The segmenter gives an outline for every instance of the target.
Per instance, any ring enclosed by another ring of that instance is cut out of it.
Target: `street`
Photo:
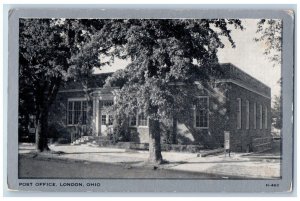
[[[33,144],[28,144],[24,143],[19,145],[19,177],[24,178],[173,178],[216,179],[276,179],[280,178],[280,168],[281,158],[279,142],[275,142],[273,149],[263,153],[232,153],[230,157],[220,154],[204,157],[200,157],[193,153],[162,152],[163,158],[168,162],[155,168],[146,164],[149,152],[145,151],[128,150],[109,147],[96,147],[84,145],[77,146],[65,145],[50,145],[51,152],[41,153],[36,152]]]
[[[148,168],[134,167],[130,167],[105,163],[94,163],[73,161],[49,160],[35,160],[34,158],[20,157],[19,164],[19,177],[22,178],[30,176],[30,178],[53,178],[53,174],[57,178],[70,178],[74,179],[87,178],[128,178],[134,178],[132,179],[141,178],[171,178],[204,179],[220,179],[223,177],[191,172],[187,172],[171,170],[159,169],[155,170]]]

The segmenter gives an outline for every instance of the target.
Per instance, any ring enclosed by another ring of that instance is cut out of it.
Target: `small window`
[[[249,129],[249,118],[250,120],[249,115],[249,111],[250,107],[248,99],[246,102],[246,129]]]
[[[143,112],[139,114],[138,118],[138,122],[139,124],[137,125],[142,126],[148,126],[148,123],[147,118]]]
[[[237,100],[237,129],[241,129],[242,127],[242,117],[241,104],[241,100],[239,97]]]
[[[113,105],[114,104],[113,100],[102,100],[101,103],[101,107],[109,107]]]
[[[208,128],[209,116],[209,98],[207,97],[200,97],[198,100],[197,104],[196,102],[195,115],[195,126],[198,128]]]
[[[102,125],[106,125],[106,115],[102,115],[101,118],[101,123]]]

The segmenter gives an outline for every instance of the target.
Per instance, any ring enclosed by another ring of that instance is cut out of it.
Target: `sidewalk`
[[[231,157],[225,157],[223,154],[214,156],[198,157],[196,153],[162,152],[163,158],[168,161],[168,163],[160,166],[159,168],[171,170],[193,172],[217,175],[232,176],[250,178],[259,178],[264,179],[269,178],[273,179],[280,177],[280,159],[265,159],[262,157],[256,157],[254,158],[249,155],[243,156],[243,154],[237,153],[232,153]],[[31,144],[19,144],[19,154],[25,157],[33,157],[37,159],[47,158],[47,160],[51,159],[62,160],[66,161],[71,160],[100,163],[107,163],[111,164],[122,165],[126,168],[135,167],[139,167],[143,168],[148,156],[148,151],[138,151],[134,150],[126,151],[125,149],[121,149],[101,147],[93,147],[86,145],[75,146],[67,145],[50,145],[50,149],[54,151],[54,154],[48,153],[42,153],[38,155],[34,152],[34,146]]]

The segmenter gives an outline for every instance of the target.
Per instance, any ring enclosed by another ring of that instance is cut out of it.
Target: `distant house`
[[[223,73],[220,78],[214,81],[214,86],[213,90],[205,88],[199,84],[199,91],[194,95],[198,97],[198,102],[191,108],[190,117],[177,117],[170,120],[166,120],[166,129],[168,140],[162,138],[162,143],[189,145],[196,145],[206,148],[219,148],[224,146],[224,131],[228,131],[230,136],[230,149],[233,151],[261,151],[270,145],[271,131],[271,91],[269,87],[231,64],[222,64]],[[49,124],[57,133],[55,137],[65,139],[70,142],[72,142],[82,136],[91,136],[103,138],[113,132],[113,113],[106,108],[114,104],[114,93],[118,88],[103,88],[104,83],[106,78],[112,74],[98,74],[93,76],[84,88],[79,82],[68,82],[59,92],[56,100],[52,107]],[[130,132],[129,141],[138,144],[147,144],[149,139],[148,118],[142,113],[128,118],[128,127]]]

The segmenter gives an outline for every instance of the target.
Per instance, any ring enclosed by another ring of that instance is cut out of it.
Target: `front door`
[[[101,114],[100,128],[101,132],[101,136],[105,136],[110,135],[112,134],[113,124],[113,116],[112,114],[108,112],[102,111]]]
[[[110,107],[113,105],[113,100],[103,100],[101,101],[100,102],[100,130],[101,136],[105,136],[112,135],[113,123],[113,114]]]

